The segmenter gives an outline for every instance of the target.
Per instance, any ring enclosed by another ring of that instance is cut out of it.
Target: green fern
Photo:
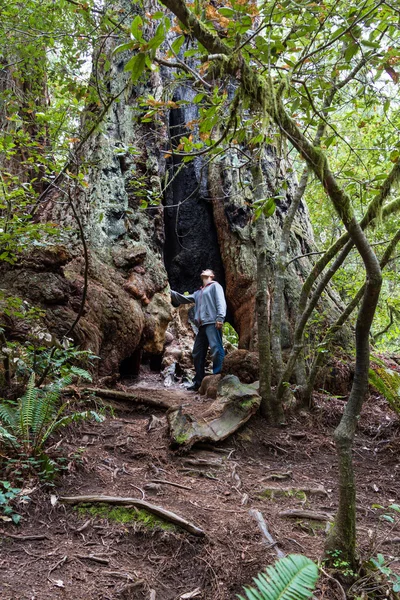
[[[70,372],[74,375],[81,378],[91,382],[92,381],[92,377],[88,371],[79,367],[73,366],[70,367]]]
[[[312,596],[318,576],[318,568],[316,564],[305,556],[292,554],[279,560],[274,565],[267,567],[265,573],[261,573],[254,579],[255,587],[249,588],[245,588],[245,592],[247,600],[304,600]],[[246,599],[242,596],[237,596],[242,600]]]
[[[20,433],[27,443],[29,443],[30,432],[36,405],[38,400],[38,390],[35,386],[35,375],[33,372],[29,380],[25,394],[22,398],[19,410]]]
[[[2,426],[0,424],[0,442],[6,443],[6,445],[10,445],[18,449],[19,445],[17,438],[13,435],[6,429]]]
[[[93,418],[99,422],[103,419],[93,411],[87,411],[70,414],[65,414],[69,406],[69,402],[63,403],[60,407],[60,399],[63,389],[72,382],[72,374],[50,384],[42,389],[35,387],[34,374],[30,379],[24,396],[14,403],[0,400],[0,444],[14,448],[23,445],[25,453],[32,456],[38,456],[44,444],[50,435],[59,428],[76,421]]]
[[[101,422],[105,419],[99,415],[94,411],[90,410],[63,416],[59,419],[53,421],[44,434],[42,438],[42,445],[52,433],[60,428],[68,425],[71,423],[89,419],[92,418],[97,422]]]
[[[369,382],[381,395],[385,397],[392,409],[399,413],[400,413],[400,373],[388,368],[382,363],[383,366],[376,367],[369,370]]]

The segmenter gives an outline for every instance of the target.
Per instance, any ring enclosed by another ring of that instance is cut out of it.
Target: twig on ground
[[[152,479],[151,482],[153,483],[157,483],[162,484],[169,485],[183,489],[189,490],[193,490],[192,489],[191,487],[180,484],[173,482],[161,479]]]
[[[68,504],[93,503],[104,503],[122,505],[132,505],[138,508],[141,508],[159,517],[176,525],[197,536],[201,537],[205,536],[205,532],[192,523],[181,517],[159,506],[154,505],[140,499],[133,498],[104,496],[96,495],[89,495],[87,496],[63,497],[59,497],[59,501]]]
[[[30,535],[23,536],[21,535],[17,535],[6,532],[2,530],[0,530],[0,536],[6,536],[18,541],[33,541],[38,540],[51,539],[46,534]]]
[[[51,582],[53,583],[51,579],[50,578],[50,574],[60,566],[66,562],[68,558],[68,557],[66,554],[65,556],[52,566],[54,567],[51,567],[47,575],[47,579]]]
[[[278,543],[272,536],[269,531],[267,525],[261,512],[254,509],[249,509],[249,515],[255,519],[263,536],[268,543],[270,548],[274,548],[274,549],[279,559],[285,557],[285,553],[279,549],[277,545]]]
[[[305,547],[296,540],[292,538],[285,538],[289,541],[290,541],[302,549],[303,552],[307,552],[306,551]]]
[[[146,498],[145,497],[145,492],[139,487],[131,483],[130,482],[130,486],[139,491],[142,495],[142,499]]]
[[[89,519],[81,526],[77,528],[69,528],[75,533],[80,533],[87,529],[91,523],[91,519]]]
[[[319,567],[320,571],[327,577],[335,582],[335,583],[339,589],[341,595],[344,600],[346,600],[347,597],[345,592],[340,582],[335,578],[329,574],[320,566]]]

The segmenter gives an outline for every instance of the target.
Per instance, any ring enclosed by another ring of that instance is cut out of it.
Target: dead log
[[[316,520],[325,521],[333,521],[333,516],[332,514],[320,511],[302,510],[292,509],[294,510],[287,510],[279,512],[278,514],[280,517],[299,518]]]
[[[224,440],[235,432],[250,419],[252,415],[256,413],[259,407],[261,399],[253,387],[241,383],[238,378],[232,375],[228,375],[219,381],[218,388],[218,394],[217,398],[202,416],[196,416],[184,411],[182,406],[174,407],[168,411],[167,416],[169,425],[172,445],[189,448],[196,443],[211,442],[218,442]]]
[[[250,509],[248,514],[256,520],[260,530],[263,536],[269,545],[269,547],[273,548],[277,554],[278,558],[283,558],[286,554],[277,547],[277,541],[273,538],[268,529],[267,525],[261,512],[254,509]]]
[[[158,399],[154,397],[154,391],[152,396],[142,392],[138,393],[130,393],[117,390],[98,388],[83,388],[81,392],[89,392],[103,398],[109,398],[117,400],[123,400],[137,403],[138,404],[145,404],[154,407],[165,409],[171,408],[171,404],[159,398]]]
[[[68,504],[93,503],[103,503],[121,505],[131,505],[149,512],[188,531],[194,535],[201,537],[205,536],[205,532],[192,523],[183,518],[178,515],[163,508],[139,499],[127,497],[119,497],[92,495],[85,496],[59,497],[59,501]]]
[[[290,486],[266,486],[259,492],[258,492],[260,496],[270,497],[289,496],[296,496],[297,494],[310,495],[320,495],[324,496],[328,495],[327,491],[321,486],[314,487],[300,486],[296,487]]]

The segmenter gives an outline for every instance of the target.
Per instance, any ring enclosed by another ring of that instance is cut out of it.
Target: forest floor
[[[344,399],[317,395],[315,411],[292,417],[284,428],[270,428],[256,415],[239,432],[216,447],[194,448],[187,454],[175,452],[170,447],[165,412],[124,402],[111,402],[112,409],[102,424],[89,422],[62,431],[57,450],[69,458],[68,470],[51,488],[39,486],[30,492],[31,501],[22,509],[23,518],[19,527],[6,524],[0,534],[0,600],[174,600],[194,598],[198,600],[233,600],[257,573],[276,560],[277,546],[285,553],[302,553],[317,561],[322,556],[327,523],[303,517],[289,518],[281,515],[282,511],[294,509],[334,513],[337,501],[337,461],[332,435],[342,412]],[[364,560],[381,552],[392,560],[391,569],[400,571],[400,530],[381,517],[386,512],[373,505],[387,506],[399,499],[400,422],[382,399],[371,396],[364,406],[354,451],[358,490],[357,505],[359,553]],[[104,513],[95,515],[55,501],[55,497],[85,494],[144,498],[191,521],[206,532],[206,537],[200,538],[175,528],[165,529],[150,521],[121,522]],[[172,403],[208,403],[212,401],[180,388],[163,388],[160,376],[149,375],[141,384],[157,397],[169,398]],[[332,579],[322,576],[315,595],[319,599],[344,598],[343,589]],[[277,545],[267,545],[249,511],[251,507],[260,510]],[[208,464],[190,464],[204,458]],[[27,536],[44,536],[30,541]],[[279,490],[265,493],[272,486]]]

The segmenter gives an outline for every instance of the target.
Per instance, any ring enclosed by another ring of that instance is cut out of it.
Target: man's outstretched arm
[[[195,299],[194,294],[186,295],[181,294],[175,291],[171,290],[171,297],[173,306],[178,306],[182,304],[188,304],[195,303]]]

